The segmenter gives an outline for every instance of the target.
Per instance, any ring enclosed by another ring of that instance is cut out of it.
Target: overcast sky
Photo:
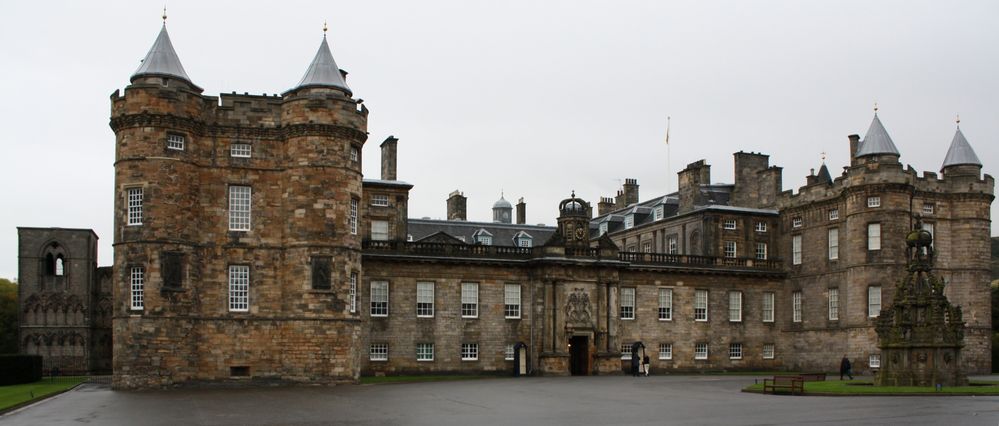
[[[379,178],[379,143],[391,134],[400,138],[398,178],[415,184],[410,200],[410,217],[444,218],[447,193],[458,188],[467,195],[469,220],[487,221],[502,189],[509,201],[526,198],[529,223],[554,224],[557,203],[572,191],[595,204],[599,196],[613,196],[624,178],[637,178],[643,200],[676,189],[676,172],[689,162],[707,159],[715,182],[732,182],[732,153],[742,150],[768,153],[772,163],[784,167],[783,189],[797,189],[825,151],[834,177],[848,161],[847,134],[865,134],[878,101],[881,118],[901,153],[901,161],[920,170],[938,171],[955,129],[955,115],[960,113],[962,130],[984,164],[984,172],[995,175],[999,159],[999,1],[608,1],[396,2],[327,0],[310,2],[168,1],[168,31],[188,75],[211,96],[222,92],[281,93],[298,83],[321,41],[323,20],[329,20],[329,40],[338,65],[350,72],[348,84],[371,110],[364,177]],[[163,0],[87,2],[7,2],[0,13],[0,87],[6,98],[0,105],[0,159],[0,198],[0,277],[17,277],[17,226],[93,228],[100,237],[100,265],[111,265],[114,135],[108,126],[111,92],[124,87],[160,31]],[[669,161],[664,140],[666,116],[672,116]]]

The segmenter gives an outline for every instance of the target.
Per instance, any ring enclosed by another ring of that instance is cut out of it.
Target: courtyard
[[[999,421],[999,397],[845,397],[779,396],[744,393],[740,389],[763,377],[743,376],[658,376],[635,378],[628,376],[597,376],[593,377],[562,377],[512,378],[357,386],[182,389],[158,391],[113,391],[105,385],[87,384],[61,395],[0,417],[2,425],[64,425],[75,424],[126,425],[319,425],[323,424],[384,425],[518,424],[523,425],[766,424],[908,424],[996,425]],[[995,376],[977,379],[995,380]]]

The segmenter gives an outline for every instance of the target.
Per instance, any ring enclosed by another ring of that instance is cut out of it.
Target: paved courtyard
[[[999,425],[999,397],[827,397],[777,396],[741,393],[740,389],[755,379],[742,376],[656,376],[645,378],[612,376],[586,377],[505,378],[467,381],[327,387],[284,387],[241,389],[197,389],[131,392],[111,391],[107,386],[88,385],[0,418],[1,425],[230,425],[305,425],[336,424],[359,425],[596,425],[729,424],[958,424]]]

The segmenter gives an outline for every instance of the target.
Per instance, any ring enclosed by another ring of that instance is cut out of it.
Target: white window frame
[[[372,317],[386,317],[389,315],[390,289],[390,283],[387,281],[371,281],[369,285],[370,294],[369,295],[369,315]]]
[[[229,231],[250,231],[252,222],[252,187],[244,185],[229,185]]]
[[[729,322],[742,322],[742,297],[743,295],[741,291],[729,291]]]
[[[723,229],[728,230],[736,230],[737,228],[737,221],[734,219],[725,219],[723,223]]]
[[[235,142],[230,145],[230,157],[237,158],[251,158],[252,154],[252,145],[248,143],[242,142]]]
[[[478,361],[478,343],[461,343],[461,361]]]
[[[433,318],[435,314],[435,305],[434,301],[435,295],[435,282],[416,282],[417,299],[416,302],[416,313],[418,318]]]
[[[737,255],[737,242],[733,241],[724,241],[724,257],[729,258],[735,258]]]
[[[608,231],[608,224],[607,222],[603,222],[598,225],[598,231],[600,235],[601,236],[607,233]]]
[[[764,343],[762,349],[762,359],[775,359],[775,344],[771,343]]]
[[[370,237],[372,241],[389,241],[389,222],[386,220],[371,220]]]
[[[634,287],[621,287],[620,304],[620,320],[635,320],[636,287]]]
[[[477,235],[476,239],[478,243],[482,245],[491,246],[492,244],[492,236],[482,234],[478,236]]]
[[[141,187],[126,188],[127,216],[127,226],[139,226],[143,224],[143,211],[144,189]]]
[[[756,242],[755,258],[758,260],[767,260],[768,256],[768,247],[767,243],[763,242]]]
[[[796,291],[792,293],[792,322],[798,323],[802,322],[802,291]]]
[[[708,290],[695,289],[694,312],[694,320],[697,322],[708,322],[709,293]]]
[[[521,319],[521,284],[504,284],[504,319]]]
[[[673,355],[672,350],[672,343],[660,343],[659,345],[658,360],[672,360]]]
[[[835,208],[828,210],[828,219],[831,220],[838,220],[839,218],[839,212],[838,208]]]
[[[869,363],[868,361],[869,368],[880,368],[880,354],[870,354],[869,357]]]
[[[659,303],[658,312],[658,319],[661,321],[672,321],[673,317],[673,288],[658,288],[658,299]]]
[[[430,362],[434,361],[434,343],[416,343],[416,362]]]
[[[629,214],[625,216],[624,221],[624,229],[631,229],[634,225],[634,216],[633,214]]]
[[[389,347],[388,343],[371,343],[369,347],[369,360],[379,362],[388,361],[389,351]]]
[[[828,260],[839,260],[839,228],[829,228],[828,231],[827,244],[828,242]]]
[[[795,228],[799,228],[803,226],[803,219],[800,217],[793,217],[792,220],[792,227]]]
[[[707,360],[709,355],[709,351],[708,344],[703,342],[701,343],[695,343],[694,352],[694,360]]]
[[[762,233],[766,233],[767,231],[767,223],[765,222],[756,222],[755,231],[756,232]]]
[[[360,150],[355,146],[351,145],[349,149],[349,160],[353,162],[355,162],[359,161],[360,154]]]
[[[358,235],[358,200],[355,198],[351,198],[350,202],[348,220],[348,226],[352,235]]]
[[[828,291],[828,314],[829,320],[834,321],[838,321],[839,301],[839,295],[838,288],[829,288]]]
[[[870,208],[877,208],[881,207],[881,200],[880,196],[871,196],[867,198],[867,207]]]
[[[229,288],[229,312],[245,312],[249,311],[249,292],[250,288],[249,269],[249,265],[229,265],[229,272],[228,276]]]
[[[145,274],[144,267],[132,267],[130,270],[130,310],[144,310],[144,288]]]
[[[371,200],[371,206],[377,206],[384,207],[389,206],[389,196],[385,194],[373,194]]]
[[[183,151],[185,149],[186,137],[183,135],[171,133],[167,133],[166,146],[168,149],[175,150]]]
[[[656,221],[660,220],[664,218],[664,207],[663,205],[659,205],[654,208],[654,220]]]
[[[668,246],[667,244],[668,250],[668,254],[679,254],[678,245],[678,235],[671,235],[667,238]]]
[[[644,241],[642,245],[642,251],[646,253],[651,253],[652,251],[652,245],[651,241]]]
[[[629,361],[632,357],[632,344],[628,343],[622,343],[621,346],[621,359],[629,359]]]
[[[775,318],[775,292],[764,292],[763,295],[761,312],[762,310],[762,322],[769,323],[774,322]]]
[[[508,344],[505,346],[504,353],[504,360],[507,361],[511,361],[515,360],[515,344]]]
[[[533,247],[533,242],[532,238],[526,236],[522,236],[518,238],[518,246],[522,248],[529,248]]]
[[[351,313],[355,313],[357,304],[357,288],[358,276],[356,272],[351,272],[350,274],[349,291],[350,305],[349,309]]]
[[[881,223],[869,223],[867,227],[868,234],[867,241],[868,251],[876,251],[881,250]]]
[[[461,318],[478,318],[479,310],[478,311],[479,297],[479,284],[471,282],[463,282],[461,285]]]
[[[792,235],[792,265],[800,265],[802,262],[802,235]]]
[[[742,343],[729,343],[729,358],[731,359],[738,360],[743,358],[743,347]]]
[[[922,214],[925,215],[933,215],[935,212],[935,203],[923,203],[922,208]]]
[[[882,303],[882,290],[881,286],[868,286],[868,318],[876,318],[880,316],[880,314]]]

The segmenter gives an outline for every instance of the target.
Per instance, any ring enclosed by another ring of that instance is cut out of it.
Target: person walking
[[[852,371],[852,366],[850,361],[845,354],[841,360],[840,367],[840,380],[843,380],[844,375],[848,376],[850,380],[853,380]]]
[[[643,368],[645,376],[649,376],[650,357],[646,354],[643,359]]]

